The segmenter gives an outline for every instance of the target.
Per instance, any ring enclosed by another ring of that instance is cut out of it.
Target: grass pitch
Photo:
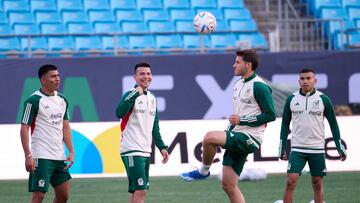
[[[228,202],[226,195],[222,190],[219,181],[214,175],[207,180],[188,183],[183,181],[178,177],[151,177],[150,188],[147,194],[146,203],[219,203]],[[111,202],[127,203],[129,195],[127,191],[127,178],[93,178],[91,179],[75,179],[71,180],[71,190],[69,202],[74,203],[97,203]],[[338,173],[330,172],[324,179],[324,186],[325,198],[327,203],[360,203],[360,172],[346,172]],[[270,174],[265,181],[257,182],[239,182],[239,186],[245,197],[248,203],[273,203],[275,200],[282,199],[282,195],[286,176],[285,174]],[[31,193],[27,193],[27,180],[0,180],[0,202],[30,202]],[[312,198],[313,194],[311,184],[311,176],[305,174],[300,177],[295,192],[294,203],[308,203]],[[52,202],[54,195],[52,187],[46,196],[45,202]]]

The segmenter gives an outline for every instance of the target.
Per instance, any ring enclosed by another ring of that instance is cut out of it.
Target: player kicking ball
[[[248,154],[250,154],[257,150],[262,142],[265,128],[267,123],[275,120],[276,117],[274,108],[273,99],[271,94],[272,90],[255,72],[258,66],[259,61],[258,56],[255,50],[250,49],[236,52],[236,58],[233,67],[235,76],[242,76],[234,85],[233,106],[233,114],[228,117],[230,123],[226,131],[212,131],[207,133],[203,140],[202,166],[198,169],[180,174],[181,178],[186,181],[191,181],[202,180],[208,178],[210,174],[210,168],[216,153],[216,149],[218,146],[225,149],[225,153],[223,159],[223,172],[222,186],[228,197],[231,202],[244,203],[245,199],[243,195],[239,189],[237,184]]]

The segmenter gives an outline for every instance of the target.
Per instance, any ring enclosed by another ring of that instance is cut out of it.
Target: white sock
[[[205,165],[203,164],[200,169],[199,171],[201,173],[199,174],[206,175],[210,172],[209,171],[211,165]]]

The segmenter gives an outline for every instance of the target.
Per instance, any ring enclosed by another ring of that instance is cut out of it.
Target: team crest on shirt
[[[139,186],[143,186],[144,185],[144,181],[143,178],[139,178],[138,181],[137,181]]]
[[[44,187],[45,185],[45,181],[42,179],[41,178],[38,182],[38,186],[40,187]]]
[[[319,102],[320,104],[320,100],[317,100],[313,102],[313,109],[319,109],[320,107]]]
[[[250,95],[250,88],[246,90],[244,96],[247,97]]]

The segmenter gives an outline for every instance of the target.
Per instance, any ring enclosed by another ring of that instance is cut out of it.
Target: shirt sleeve
[[[341,142],[341,139],[340,132],[336,117],[333,106],[329,97],[323,94],[324,95],[320,95],[321,100],[322,99],[324,106],[324,115],[328,121],[336,147],[338,152],[343,155],[346,156],[346,151],[344,146]]]
[[[281,128],[280,135],[279,154],[279,158],[282,158],[286,150],[287,138],[290,131],[289,127],[292,117],[290,106],[291,100],[293,99],[294,95],[289,95],[285,103],[284,110],[283,109]]]
[[[140,95],[136,88],[135,88],[132,90],[127,92],[122,96],[118,105],[117,106],[115,113],[117,117],[119,119],[126,115],[133,107],[135,103],[136,98]]]
[[[276,118],[275,110],[271,90],[271,88],[267,85],[261,82],[255,82],[254,85],[254,95],[255,99],[259,106],[261,110],[261,114],[254,116],[245,116],[240,118],[240,125],[246,125],[252,127],[257,127],[267,123],[275,120]]]
[[[36,95],[28,98],[24,103],[24,107],[22,116],[21,123],[22,124],[32,125],[36,118],[37,112],[38,114],[39,104],[39,99]]]
[[[64,99],[66,104],[66,108],[65,113],[63,119],[64,120],[70,120],[69,105],[69,103],[67,99],[65,97]]]
[[[161,151],[162,149],[166,149],[167,150],[168,148],[164,143],[161,137],[160,133],[159,124],[158,116],[158,112],[156,109],[156,112],[154,122],[152,133],[153,139],[157,148]]]

